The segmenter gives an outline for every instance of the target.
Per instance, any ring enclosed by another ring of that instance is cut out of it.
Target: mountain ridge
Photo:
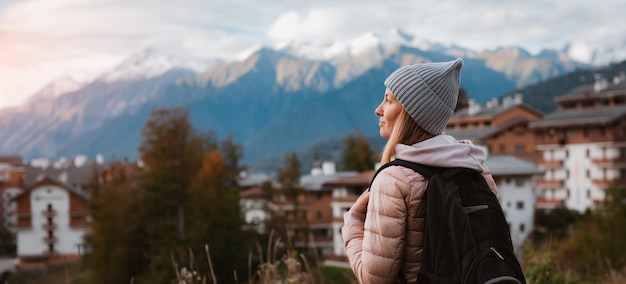
[[[521,85],[543,80],[586,66],[575,62],[562,53],[554,52],[536,56],[511,48],[492,53],[475,53],[454,46],[447,49],[435,44],[428,44],[433,49],[423,50],[413,46],[375,44],[348,57],[336,57],[332,60],[317,60],[296,56],[286,50],[277,50],[265,47],[258,48],[245,59],[231,62],[214,62],[200,72],[173,64],[172,69],[153,76],[133,76],[112,81],[98,80],[51,100],[32,102],[23,106],[0,111],[0,135],[7,138],[0,142],[0,154],[17,154],[26,158],[70,156],[82,153],[91,157],[101,153],[108,157],[135,159],[140,141],[140,130],[152,109],[183,106],[189,109],[191,122],[198,131],[214,131],[219,138],[231,135],[245,150],[244,162],[249,163],[286,152],[301,150],[319,141],[341,137],[356,130],[367,136],[377,132],[373,110],[384,92],[383,79],[399,66],[424,62],[451,60],[463,53],[462,87],[477,101],[483,102],[516,89]],[[397,32],[402,40],[420,41]]]

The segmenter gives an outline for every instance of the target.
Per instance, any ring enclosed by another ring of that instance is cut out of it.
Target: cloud
[[[232,59],[251,46],[261,43],[271,46],[280,41],[291,40],[306,42],[347,42],[368,32],[382,33],[396,26],[422,39],[445,44],[454,44],[475,49],[491,49],[503,45],[520,45],[535,53],[545,47],[560,48],[570,41],[590,49],[613,42],[620,43],[624,41],[626,30],[622,15],[626,7],[626,2],[620,0],[570,1],[548,0],[481,0],[473,1],[453,0],[449,1],[429,0],[413,1],[345,0],[341,1],[321,0],[296,1],[288,0],[265,1],[245,0],[190,0],[168,1],[138,0],[18,0],[0,3],[0,102],[0,106],[18,103],[54,78],[69,75],[78,80],[87,80],[114,66],[133,53],[151,47],[166,53],[184,57],[205,59],[212,58]]]

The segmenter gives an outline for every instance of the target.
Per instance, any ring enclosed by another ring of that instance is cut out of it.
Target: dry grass
[[[278,249],[283,246],[280,238],[275,238],[271,231],[265,253],[263,251],[261,245],[257,243],[259,263],[253,274],[252,264],[252,254],[249,255],[248,262],[248,284],[312,284],[316,283],[310,266],[306,259],[302,254],[298,254],[294,252],[287,252],[278,259]],[[199,272],[194,262],[193,252],[189,249],[189,268],[179,266],[172,255],[172,264],[176,274],[176,278],[172,280],[172,284],[205,284],[209,281],[214,284],[218,284],[217,283],[213,268],[209,247],[205,245],[205,253],[208,261],[210,277]],[[234,279],[236,283],[238,282],[236,270],[234,273]]]

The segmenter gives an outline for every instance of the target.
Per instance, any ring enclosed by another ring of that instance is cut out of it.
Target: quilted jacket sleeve
[[[401,269],[406,270],[403,264],[406,246],[408,212],[407,204],[411,198],[410,186],[405,172],[398,167],[389,167],[379,173],[372,185],[370,191],[363,194],[351,209],[344,216],[344,225],[342,232],[347,253],[350,264],[360,283],[394,283]],[[366,201],[368,199],[367,212],[360,210]]]

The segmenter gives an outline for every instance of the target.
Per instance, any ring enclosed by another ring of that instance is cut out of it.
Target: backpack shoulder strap
[[[377,175],[384,169],[390,166],[402,166],[413,170],[419,173],[428,179],[429,179],[436,173],[441,172],[445,169],[421,164],[405,160],[399,159],[394,160],[381,166],[375,173],[372,179],[368,188],[368,191]],[[453,173],[450,177],[454,175]]]

